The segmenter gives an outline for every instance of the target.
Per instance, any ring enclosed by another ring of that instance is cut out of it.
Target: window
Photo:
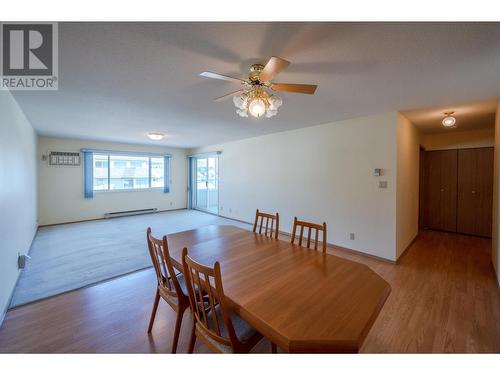
[[[118,154],[113,154],[93,152],[93,173],[92,178],[94,191],[106,191],[131,190],[157,188],[163,188],[164,192],[168,192],[168,177],[167,180],[167,186],[165,186],[165,176],[168,172],[169,164],[165,165],[165,161],[169,161],[168,157],[158,156]]]
[[[93,189],[96,190],[108,190],[108,155],[102,155],[94,154],[93,159],[93,178],[94,176]]]
[[[153,157],[150,159],[151,167],[151,187],[155,188],[158,187],[163,187],[164,185],[164,158]]]

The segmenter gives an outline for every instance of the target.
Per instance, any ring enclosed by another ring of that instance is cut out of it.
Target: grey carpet
[[[158,236],[174,233],[213,224],[229,224],[251,230],[250,225],[193,210],[180,210],[152,214],[53,226],[40,228],[34,239],[30,253],[31,259],[21,274],[12,299],[10,307],[14,307],[68,291],[151,266],[151,262],[147,248],[145,236],[147,226],[151,227],[154,234]]]

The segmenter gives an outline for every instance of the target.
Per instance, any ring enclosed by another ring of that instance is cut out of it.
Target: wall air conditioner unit
[[[81,157],[79,152],[62,152],[50,151],[48,156],[49,166],[81,166]]]

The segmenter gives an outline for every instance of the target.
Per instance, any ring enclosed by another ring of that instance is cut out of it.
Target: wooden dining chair
[[[308,228],[307,243],[307,248],[311,248],[311,238],[312,230],[315,230],[314,245],[314,249],[317,250],[318,248],[318,234],[320,230],[322,233],[322,251],[326,253],[326,247],[327,229],[325,221],[322,225],[303,221],[299,221],[296,216],[294,219],[293,228],[291,239],[292,245],[296,239],[297,227],[300,227],[299,241],[297,245],[302,246],[304,230],[304,228]]]
[[[188,352],[192,354],[197,337],[211,350],[218,353],[247,353],[262,339],[262,335],[255,330],[231,310],[225,299],[219,262],[215,262],[213,268],[200,264],[188,256],[186,247],[182,255],[184,272],[193,316],[193,324]]]
[[[257,234],[257,226],[259,226],[258,233],[261,235],[265,218],[265,222],[264,235],[267,237],[269,232],[269,236],[270,237],[278,238],[279,230],[279,212],[274,215],[261,212],[257,209],[256,211],[255,220],[253,228],[253,232]],[[270,227],[268,226],[270,221]],[[260,226],[259,223],[259,218],[260,220]],[[274,236],[273,234],[274,231]]]
[[[159,302],[160,297],[168,303],[177,314],[173,339],[172,348],[172,353],[176,353],[180,330],[184,313],[189,306],[189,300],[185,280],[181,273],[177,274],[172,264],[168,248],[167,236],[163,236],[162,240],[153,237],[151,233],[151,228],[147,228],[147,238],[148,248],[155,271],[157,280],[157,288],[147,333],[151,333]]]

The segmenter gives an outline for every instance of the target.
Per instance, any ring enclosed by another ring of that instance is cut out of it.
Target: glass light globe
[[[450,116],[446,117],[442,120],[442,125],[446,127],[451,127],[455,125],[456,121],[456,119],[454,117]]]
[[[281,98],[275,95],[271,95],[268,99],[270,106],[269,108],[272,110],[277,110],[282,104],[283,103]]]
[[[248,117],[248,111],[245,109],[239,109],[235,112],[241,117]]]
[[[266,110],[266,106],[263,100],[258,98],[259,99],[253,99],[250,103],[248,107],[248,109],[251,115],[255,117],[260,117],[265,114]]]
[[[268,109],[265,116],[268,118],[275,116],[278,112],[277,110],[269,109]]]
[[[237,95],[233,97],[233,102],[236,107],[242,109],[246,106],[246,95],[242,95],[244,94],[240,95]]]

